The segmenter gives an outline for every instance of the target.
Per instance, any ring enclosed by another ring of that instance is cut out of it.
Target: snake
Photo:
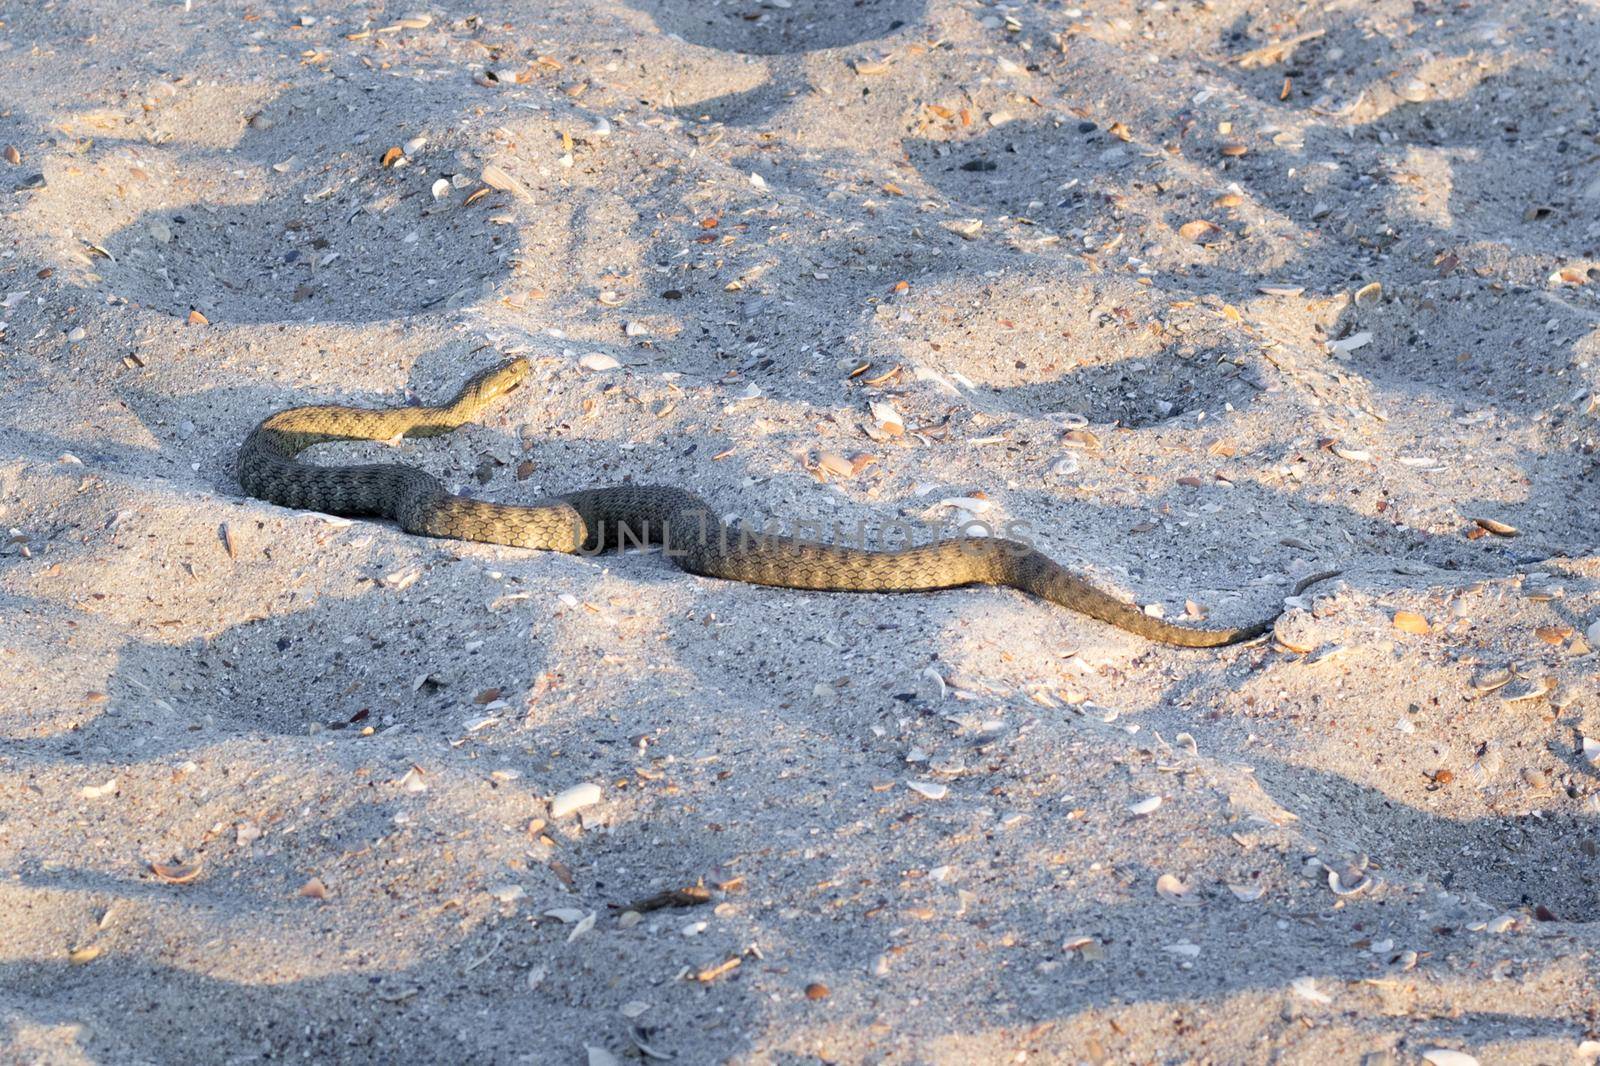
[[[1267,633],[1279,615],[1232,628],[1177,625],[1120,599],[1025,543],[1001,536],[962,536],[894,549],[877,550],[751,530],[721,521],[701,497],[682,487],[628,483],[557,494],[529,504],[491,502],[453,493],[437,478],[416,466],[401,463],[320,465],[299,460],[304,450],[328,442],[420,438],[444,434],[477,420],[488,407],[524,382],[532,367],[519,356],[473,375],[450,402],[442,405],[371,408],[340,405],[299,406],[272,413],[251,431],[237,455],[236,477],[247,495],[281,506],[348,517],[392,520],[407,533],[574,554],[590,554],[630,546],[659,545],[680,569],[698,576],[797,590],[871,592],[925,592],[977,585],[1007,586],[1153,641],[1187,648],[1209,648],[1246,642]],[[1314,574],[1295,585],[1294,594],[1338,571]]]

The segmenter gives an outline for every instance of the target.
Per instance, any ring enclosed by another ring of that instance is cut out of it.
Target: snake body
[[[323,442],[438,436],[477,419],[487,406],[522,382],[531,367],[520,357],[472,377],[448,405],[369,409],[332,405],[296,407],[270,415],[251,432],[237,456],[237,478],[247,494],[279,505],[347,516],[391,519],[413,534],[572,553],[601,551],[636,543],[664,544],[668,556],[685,572],[708,577],[803,590],[895,592],[928,591],[974,585],[1009,586],[1152,640],[1185,647],[1213,647],[1246,641],[1265,633],[1277,616],[1236,628],[1201,628],[1175,625],[1114,597],[1030,547],[1006,538],[955,538],[898,550],[878,551],[821,543],[769,533],[755,534],[722,524],[703,499],[684,488],[630,484],[566,493],[523,506],[482,501],[450,493],[438,479],[416,467],[400,464],[318,466],[298,461],[299,452]]]

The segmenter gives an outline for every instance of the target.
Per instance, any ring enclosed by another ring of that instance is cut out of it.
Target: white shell
[[[1302,976],[1294,980],[1291,984],[1291,988],[1296,996],[1320,1004],[1327,1004],[1332,1002],[1331,997],[1316,988],[1315,979],[1310,976]]]
[[[1161,875],[1157,880],[1156,889],[1159,896],[1171,902],[1186,906],[1197,906],[1202,903],[1181,880],[1174,875],[1169,873]]]
[[[1370,331],[1361,331],[1341,339],[1328,342],[1326,346],[1329,353],[1340,353],[1353,351],[1365,346],[1371,342],[1373,336]]]
[[[600,802],[602,795],[600,786],[585,782],[570,787],[557,794],[550,802],[550,817],[559,818]]]
[[[1422,1059],[1433,1066],[1479,1066],[1478,1061],[1474,1056],[1457,1050],[1440,1048],[1434,1048],[1422,1052]]]
[[[1163,800],[1160,795],[1153,795],[1129,805],[1128,811],[1137,816],[1144,816],[1152,813],[1160,807]]]
[[[620,367],[620,362],[615,358],[609,355],[601,353],[588,353],[580,358],[579,365],[585,369],[592,371],[599,372],[614,370]]]

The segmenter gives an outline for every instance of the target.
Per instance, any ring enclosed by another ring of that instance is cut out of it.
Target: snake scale
[[[961,537],[897,550],[874,551],[765,533],[751,534],[724,525],[700,497],[682,488],[631,484],[566,493],[526,505],[485,502],[450,493],[438,479],[412,465],[394,464],[319,466],[297,460],[301,451],[325,442],[434,436],[475,420],[490,403],[518,386],[530,372],[529,364],[520,357],[477,374],[447,405],[371,409],[326,405],[285,409],[266,418],[249,434],[238,455],[236,474],[245,493],[275,504],[347,516],[393,519],[408,533],[570,553],[602,551],[632,543],[666,544],[668,556],[682,569],[696,575],[785,588],[827,591],[911,592],[979,585],[1009,586],[1155,641],[1186,647],[1214,647],[1246,641],[1266,632],[1277,616],[1236,628],[1199,628],[1173,624],[1114,597],[1029,546],[1004,538]],[[1295,591],[1331,575],[1324,572],[1302,581]]]

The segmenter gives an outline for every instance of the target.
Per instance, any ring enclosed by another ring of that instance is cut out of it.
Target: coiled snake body
[[[302,450],[324,442],[430,436],[447,433],[475,419],[492,401],[519,385],[531,369],[525,360],[516,359],[474,376],[450,403],[441,406],[366,409],[343,406],[305,406],[281,411],[265,419],[246,439],[237,459],[237,479],[247,494],[279,505],[349,516],[393,519],[409,533],[571,553],[600,551],[632,543],[666,544],[668,556],[689,574],[804,590],[898,592],[927,591],[979,584],[1010,586],[1156,641],[1188,647],[1214,647],[1251,639],[1267,631],[1275,618],[1236,628],[1189,628],[1155,618],[1101,590],[1031,547],[1004,538],[955,538],[889,552],[818,543],[769,533],[752,534],[725,526],[698,495],[677,487],[625,485],[566,493],[524,506],[487,502],[452,494],[427,472],[405,464],[318,466],[298,461]]]

